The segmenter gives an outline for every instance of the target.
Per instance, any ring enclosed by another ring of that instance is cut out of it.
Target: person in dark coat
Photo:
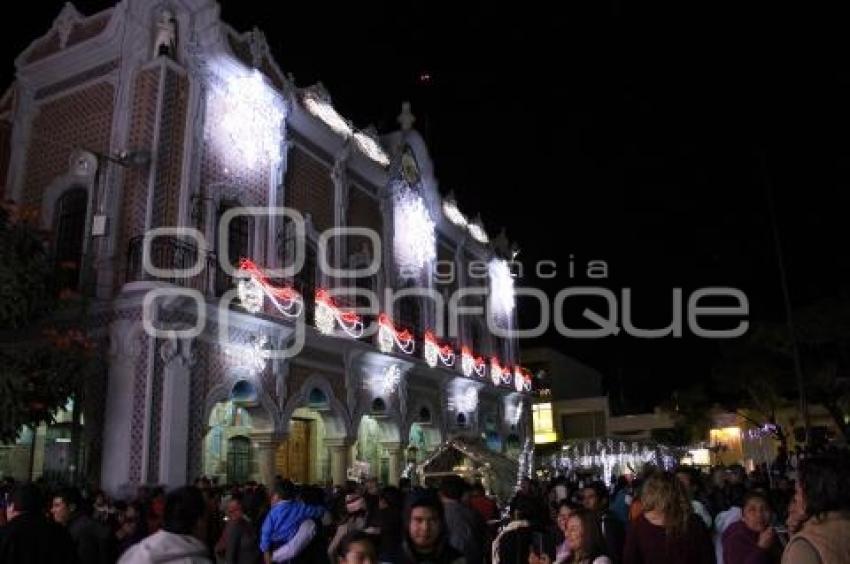
[[[437,497],[430,493],[423,493],[413,496],[406,512],[406,526],[405,537],[402,548],[403,553],[401,563],[406,564],[466,564],[466,560],[463,555],[449,544],[447,534],[442,505]]]
[[[44,564],[79,563],[73,542],[67,530],[63,527],[47,519],[42,512],[42,498],[37,488],[30,484],[17,486],[11,493],[9,504],[7,508],[8,524],[0,530],[0,564]]]
[[[68,487],[58,492],[53,498],[51,508],[51,514],[57,523],[67,528],[75,546],[80,561],[89,564],[107,564],[111,561],[112,551],[110,545],[110,531],[83,511],[82,497],[77,489]]]

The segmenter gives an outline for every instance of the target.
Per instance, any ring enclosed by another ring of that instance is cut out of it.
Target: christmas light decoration
[[[530,392],[532,388],[532,377],[530,372],[526,369],[520,366],[516,366],[514,369],[514,383],[515,389],[519,392],[525,391]]]
[[[348,137],[352,135],[353,131],[348,122],[334,109],[329,100],[314,91],[310,91],[304,95],[303,102],[309,112],[321,120],[335,132],[344,137]]]
[[[483,377],[486,369],[486,365],[482,357],[475,357],[469,348],[463,345],[461,352],[461,371],[465,376],[470,377],[474,371],[479,377]]]
[[[231,65],[222,64],[214,67],[213,75],[207,101],[208,122],[210,126],[208,133],[209,140],[226,163],[254,169],[264,162],[276,163],[280,159],[283,140],[283,124],[285,117],[285,107],[283,101],[258,70],[234,72]]]
[[[440,346],[434,335],[431,331],[426,331],[424,338],[424,356],[427,364],[431,367],[436,367],[438,360],[444,365],[448,367],[453,367],[455,360],[455,354],[449,345]]]
[[[265,334],[258,337],[252,337],[250,341],[247,345],[232,345],[224,347],[225,354],[229,356],[235,364],[243,367],[253,374],[259,373],[264,371],[268,362],[269,339]]]
[[[501,382],[503,377],[503,370],[500,364],[498,359],[496,357],[492,357],[490,363],[490,373],[491,379],[494,385],[498,386]]]
[[[396,345],[404,354],[413,354],[415,343],[412,335],[407,329],[397,330],[392,322],[386,314],[379,315],[378,344],[379,350],[384,353],[390,353]]]
[[[398,365],[394,364],[388,366],[384,374],[383,390],[385,394],[389,395],[393,393],[397,390],[401,377],[401,370]]]
[[[394,181],[393,185],[394,201],[394,230],[393,251],[400,274],[404,277],[419,277],[426,266],[436,258],[435,225],[422,198],[403,181]]]
[[[489,305],[490,311],[494,318],[502,323],[509,322],[515,307],[515,303],[514,280],[508,264],[505,260],[494,258],[488,263],[488,271],[490,284],[489,301]]]
[[[645,465],[650,464],[671,470],[679,458],[676,450],[663,445],[642,441],[619,441],[615,443],[611,438],[605,441],[595,440],[569,441],[563,448],[562,452],[552,458],[552,465],[563,474],[581,469],[597,471],[606,484],[610,484],[612,476],[628,473],[638,473]]]
[[[390,160],[386,153],[374,139],[365,133],[361,132],[356,132],[353,137],[359,149],[370,159],[384,167],[389,166]]]
[[[452,223],[460,227],[465,228],[468,226],[468,219],[462,214],[454,201],[446,199],[443,203],[443,212],[446,218]]]
[[[470,413],[476,410],[478,403],[478,394],[477,390],[474,386],[470,386],[463,391],[456,394],[454,398],[454,404],[457,412]]]
[[[243,308],[252,313],[256,313],[262,309],[264,294],[262,285],[252,277],[239,280],[237,287],[237,296]]]
[[[315,301],[316,305],[315,316],[315,323],[318,330],[322,333],[328,335],[333,334],[337,324],[351,337],[356,339],[362,336],[363,332],[363,323],[361,318],[353,312],[343,311],[337,306],[327,289],[318,289],[316,293]]]
[[[287,286],[278,287],[273,285],[263,271],[251,260],[242,257],[240,261],[239,275],[243,278],[237,283],[237,294],[243,306],[253,314],[262,308],[262,300],[261,293],[268,297],[279,312],[285,316],[295,318],[299,316],[303,310],[303,300],[300,294],[292,288]]]
[[[489,243],[489,239],[487,235],[482,226],[476,223],[469,223],[468,228],[470,234],[474,239],[480,243],[485,245]]]

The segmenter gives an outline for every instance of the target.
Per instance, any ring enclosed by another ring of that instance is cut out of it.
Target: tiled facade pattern
[[[81,147],[100,152],[108,152],[112,124],[114,97],[114,87],[109,83],[101,82],[44,104],[33,120],[31,136],[27,153],[26,174],[24,181],[24,200],[26,204],[40,207],[45,188],[57,177],[68,172],[70,154],[76,149]]]

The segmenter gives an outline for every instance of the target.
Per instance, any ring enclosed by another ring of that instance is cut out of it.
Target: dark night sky
[[[850,67],[845,30],[828,26],[848,21],[847,14],[790,12],[771,3],[692,6],[607,2],[565,3],[557,9],[542,3],[494,8],[494,3],[351,2],[335,7],[321,3],[223,0],[223,17],[241,31],[258,24],[265,32],[283,72],[293,72],[300,87],[320,80],[328,87],[339,110],[361,127],[374,122],[382,132],[394,128],[401,100],[411,99],[418,127],[428,139],[443,193],[453,190],[465,212],[480,211],[492,236],[502,224],[523,249],[519,257],[528,265],[541,258],[557,260],[562,277],[541,287],[549,291],[589,282],[583,275],[568,280],[565,267],[572,253],[577,267],[590,259],[607,260],[611,274],[607,288],[634,288],[637,322],[650,327],[668,324],[672,287],[737,286],[749,295],[752,319],[782,320],[782,302],[764,187],[766,174],[772,180],[794,306],[834,294],[848,282],[847,223],[850,153]],[[691,338],[650,341],[621,337],[582,342],[550,335],[545,341],[602,371],[612,395],[627,397],[632,408],[649,407],[682,382],[706,377],[719,343]],[[63,3],[52,0],[5,32],[3,83],[11,80],[11,57],[48,28]],[[107,6],[110,1],[77,2],[84,14]],[[417,79],[424,70],[433,77],[426,85]],[[539,286],[540,281],[528,276],[522,283]]]

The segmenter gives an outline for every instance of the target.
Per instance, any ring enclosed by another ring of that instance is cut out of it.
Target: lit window
[[[553,427],[553,420],[552,407],[551,403],[534,404],[532,408],[534,439],[535,444],[544,444],[554,442],[558,439]]]

